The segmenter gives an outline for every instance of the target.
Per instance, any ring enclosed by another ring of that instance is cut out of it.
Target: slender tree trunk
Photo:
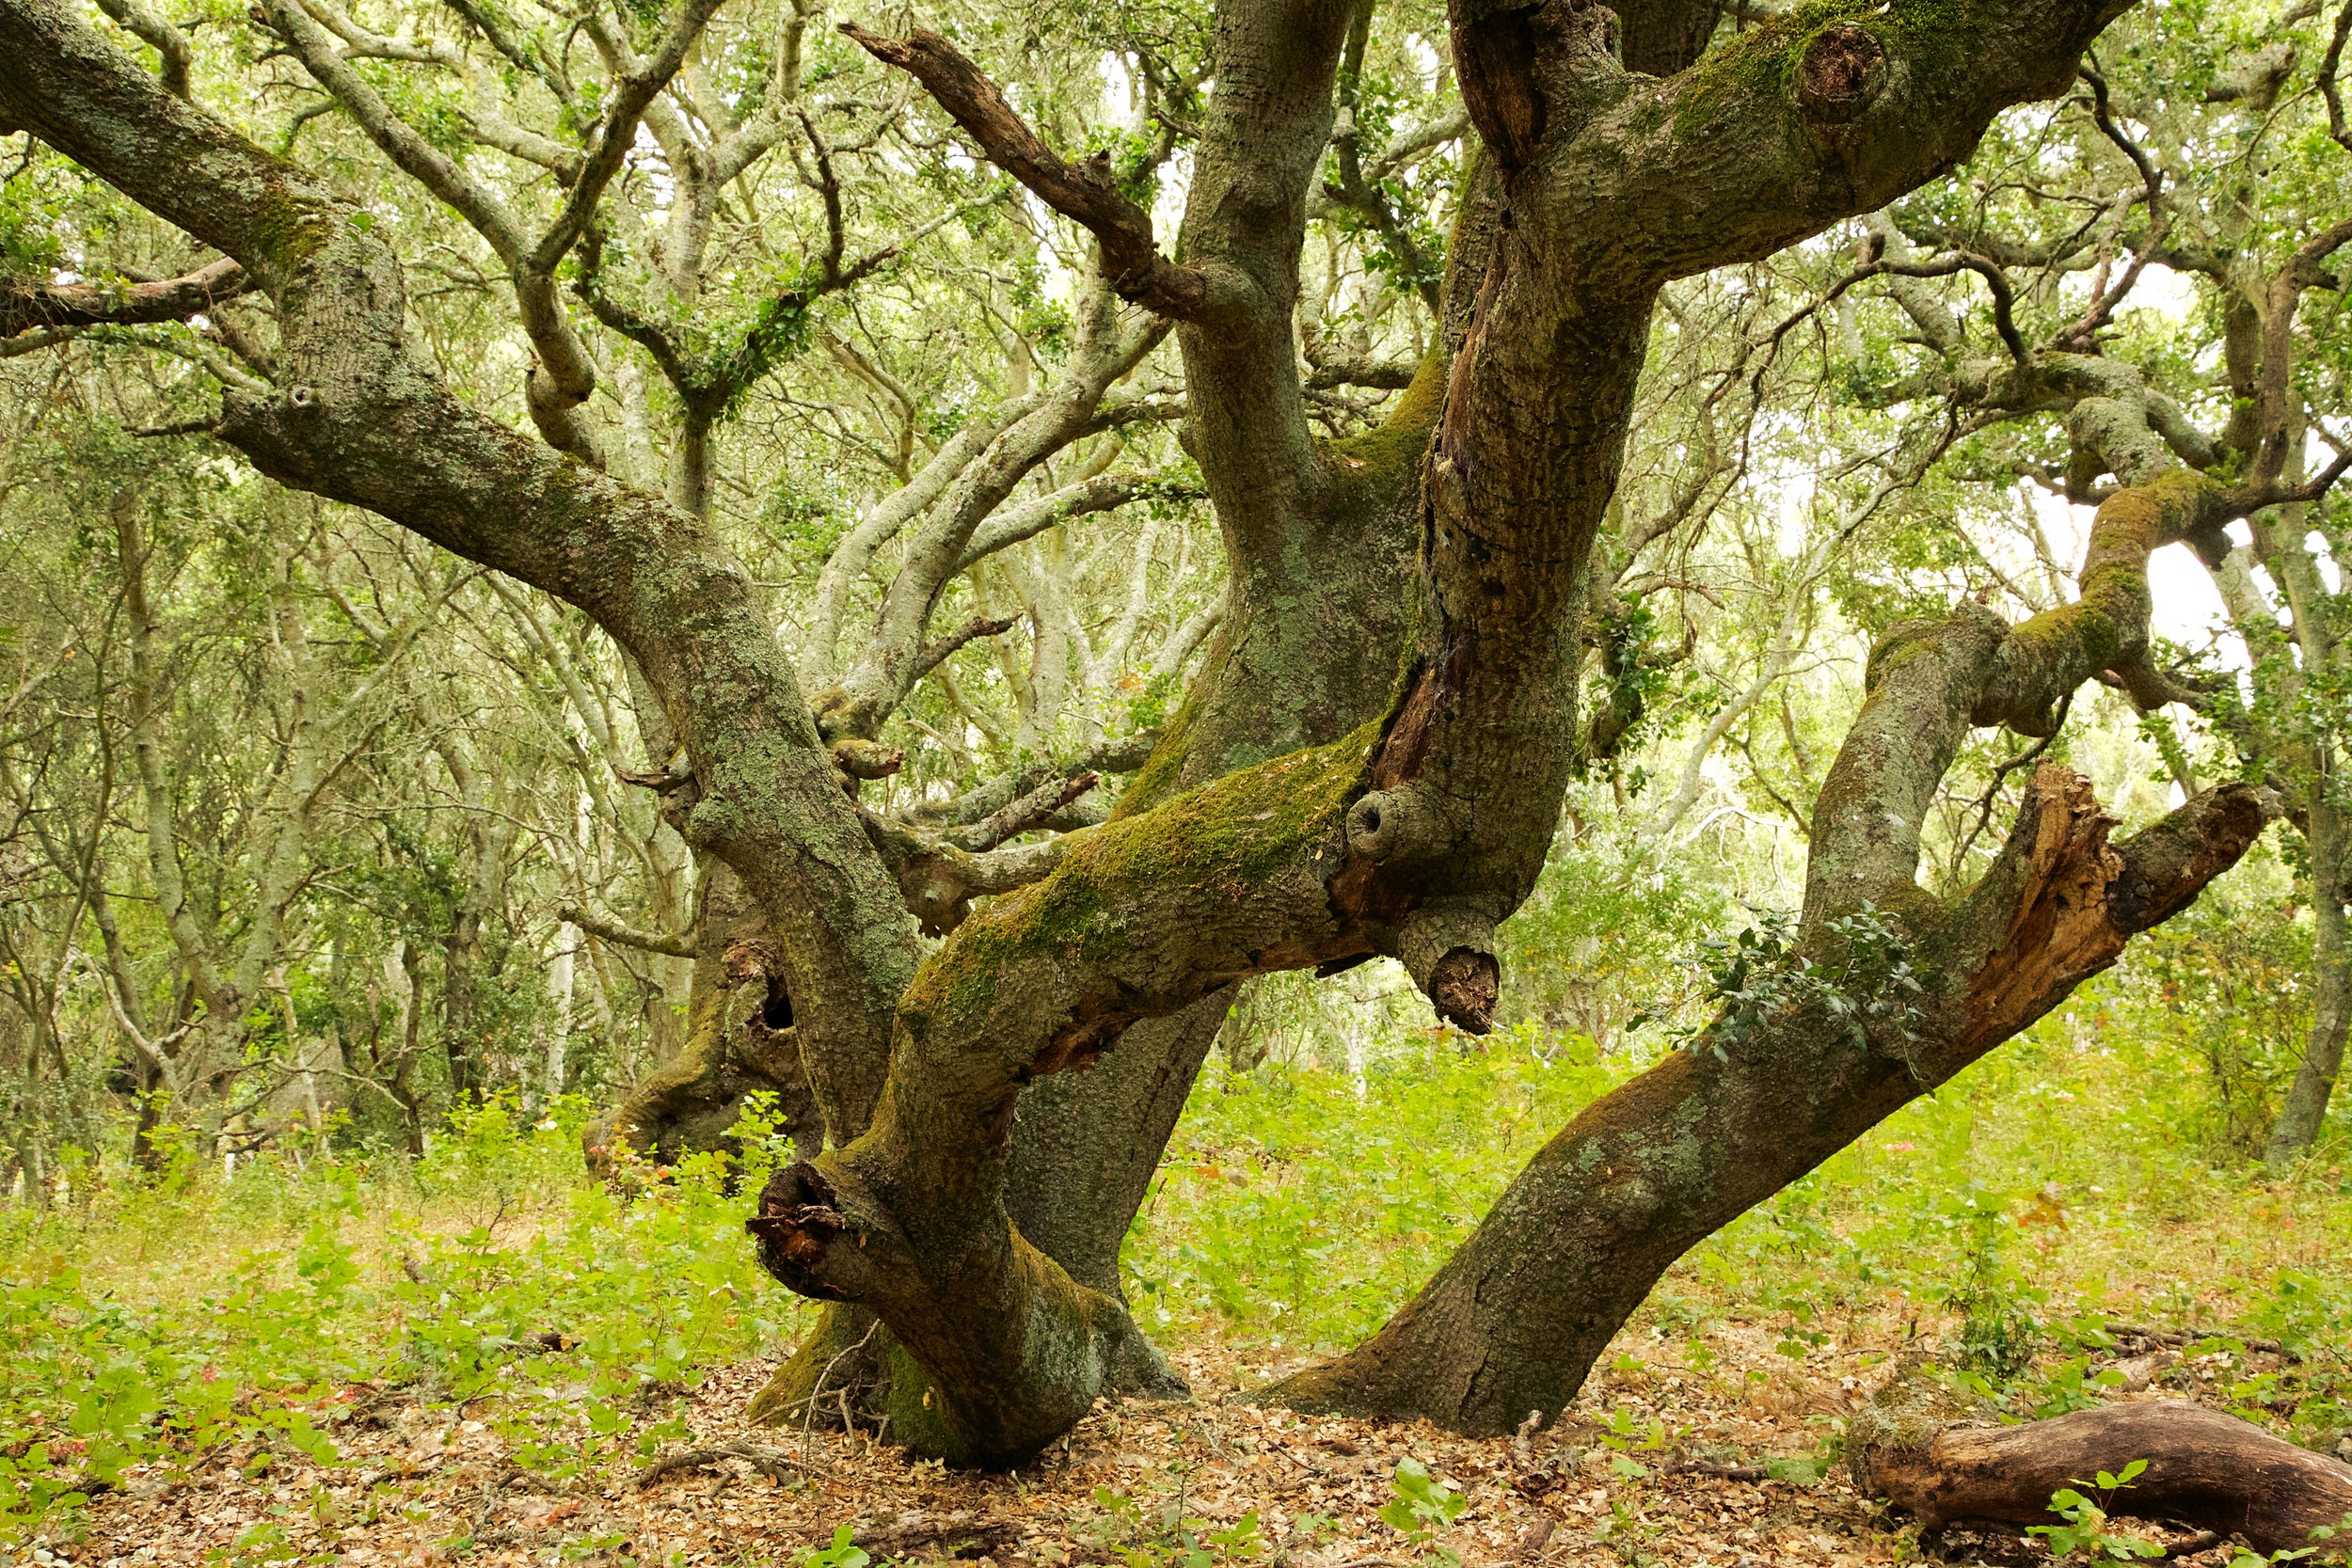
[[[404,1136],[409,1154],[421,1159],[426,1151],[423,1108],[412,1080],[421,1046],[423,995],[423,985],[414,942],[401,938],[386,967],[398,989],[397,1028],[401,1037],[398,1058],[386,1086],[402,1112]]]
[[[462,906],[443,943],[442,1040],[454,1101],[464,1102],[486,1088],[486,1074],[482,1068],[475,1026],[475,968],[481,951],[479,916],[473,910]]]
[[[573,1019],[578,943],[585,940],[579,928],[567,922],[559,926],[557,936],[558,950],[550,963],[549,990],[551,1015],[542,1050],[541,1097],[550,1106],[563,1095],[566,1079],[566,1058]]]
[[[2323,774],[2314,789],[2307,836],[2313,903],[2313,1013],[2304,1055],[2284,1099],[2267,1148],[2266,1158],[2274,1166],[2289,1163],[2308,1150],[2320,1135],[2343,1061],[2348,1026],[2352,1024],[2352,954],[2347,954],[2345,919],[2347,826],[2344,811],[2327,798],[2328,780]]]
[[[137,1110],[130,1140],[130,1161],[134,1169],[149,1177],[161,1175],[168,1164],[166,1151],[155,1140],[161,1122],[161,1108],[166,1099],[161,1076],[151,1064],[141,1060],[136,1064],[135,1095]]]

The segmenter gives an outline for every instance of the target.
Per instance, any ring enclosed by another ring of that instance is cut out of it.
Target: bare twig
[[[681,1471],[699,1470],[727,1459],[740,1459],[770,1479],[780,1483],[803,1469],[797,1458],[780,1448],[739,1437],[716,1445],[684,1449],[658,1458],[639,1472],[635,1483],[639,1490],[648,1490],[665,1478]]]
[[[596,917],[577,907],[565,906],[557,911],[559,918],[602,940],[622,945],[679,958],[692,958],[698,956],[696,945],[684,938],[644,931]]]

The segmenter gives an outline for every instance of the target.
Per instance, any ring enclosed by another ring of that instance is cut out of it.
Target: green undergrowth
[[[496,1103],[456,1118],[421,1160],[272,1157],[143,1183],[116,1180],[48,1211],[0,1210],[0,1540],[67,1536],[88,1495],[134,1470],[187,1472],[229,1455],[257,1473],[295,1459],[337,1463],[350,1425],[388,1398],[492,1426],[517,1464],[552,1481],[627,1465],[684,1435],[677,1402],[713,1368],[780,1349],[808,1322],[800,1305],[760,1274],[739,1228],[761,1176],[788,1146],[753,1120],[742,1171],[710,1159],[608,1188],[580,1169],[577,1104],[533,1122]],[[1724,1350],[1726,1334],[1773,1347],[1792,1376],[1841,1374],[1917,1343],[1956,1384],[2019,1418],[2079,1408],[2114,1384],[2124,1322],[2175,1336],[2197,1394],[2319,1448],[2352,1436],[2352,1187],[2340,1141],[2287,1176],[2268,1175],[2241,1151],[2258,1129],[2233,1102],[2271,1067],[2200,1003],[2211,985],[2246,983],[2243,953],[2220,974],[2190,939],[2106,983],[1695,1250],[1656,1292],[1592,1397],[1664,1370],[1740,1383],[1777,1375]],[[1479,1042],[1364,1003],[1350,1025],[1240,1069],[1219,1055],[1202,1079],[1126,1250],[1127,1286],[1141,1323],[1171,1349],[1216,1343],[1267,1366],[1344,1347],[1378,1325],[1444,1258],[1528,1156],[1583,1105],[1649,1065],[1669,1039],[1611,1052],[1534,1020]]]
[[[51,1212],[0,1211],[0,1543],[66,1533],[92,1492],[119,1483],[134,1465],[182,1472],[235,1450],[255,1476],[290,1458],[339,1463],[338,1433],[391,1391],[493,1426],[522,1466],[557,1481],[601,1464],[649,1452],[684,1433],[670,1412],[712,1367],[772,1351],[802,1326],[800,1307],[761,1275],[740,1231],[765,1167],[789,1147],[754,1122],[746,1180],[732,1196],[720,1157],[694,1162],[630,1196],[589,1180],[580,1170],[578,1104],[532,1125],[497,1101],[456,1117],[420,1162],[252,1161],[226,1180],[188,1172],[149,1188],[111,1190]]]
[[[1182,1337],[1216,1328],[1274,1351],[1322,1349],[1353,1339],[1376,1325],[1470,1228],[1513,1171],[1580,1106],[1624,1076],[1622,1066],[1599,1063],[1586,1041],[1545,1056],[1541,1033],[1525,1025],[1483,1051],[1463,1051],[1449,1031],[1416,1031],[1367,1063],[1359,1078],[1336,1061],[1235,1071],[1217,1057],[1205,1074],[1143,1211],[1124,1259],[1127,1293],[1147,1332]]]
[[[2086,990],[2027,1036],[1899,1113],[1825,1166],[1702,1244],[1670,1274],[1632,1325],[1660,1361],[1708,1370],[1727,1326],[1760,1327],[1792,1365],[1837,1349],[1928,1347],[1966,1388],[2017,1416],[2059,1414],[2097,1397],[2122,1323],[2193,1337],[2182,1352],[2214,1372],[2210,1396],[2303,1442],[2329,1449],[2352,1434],[2352,1160],[2340,1138],[2292,1173],[2278,1176],[2216,1142],[2230,1124],[2223,1070],[2199,1032],[2155,1013],[2178,988],[2148,984],[2146,974]],[[1192,1101],[1126,1256],[1129,1291],[1145,1324],[1163,1337],[1212,1336],[1267,1363],[1343,1349],[1378,1326],[1439,1263],[1537,1146],[1585,1102],[1648,1065],[1641,1050],[1601,1056],[1581,1037],[1553,1037],[1530,1025],[1485,1042],[1419,1031],[1353,1074],[1323,1061],[1237,1071],[1217,1060]],[[2277,1340],[2302,1359],[2276,1366],[2249,1344]]]

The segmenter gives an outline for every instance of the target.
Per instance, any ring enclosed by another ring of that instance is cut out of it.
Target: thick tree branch
[[[1114,1300],[1077,1286],[1003,1223],[1002,1154],[1023,1084],[1090,1060],[1136,1020],[1169,1013],[1247,974],[1393,951],[1449,1015],[1483,1027],[1494,1000],[1493,927],[1525,895],[1549,839],[1569,759],[1581,577],[1619,463],[1652,293],[1667,277],[1766,250],[1885,200],[1947,166],[2004,103],[2065,86],[2076,53],[2107,13],[2092,4],[1972,7],[1963,20],[1923,3],[1783,25],[1727,78],[1700,68],[1656,87],[1631,82],[1606,54],[1607,22],[1566,1],[1526,29],[1471,36],[1487,19],[1456,14],[1456,41],[1471,111],[1498,159],[1513,222],[1494,230],[1491,271],[1444,394],[1440,430],[1425,469],[1422,640],[1394,711],[1343,741],[1270,761],[1073,837],[1052,875],[966,919],[925,965],[899,1010],[894,1068],[871,1130],[854,1146],[779,1175],[753,1225],[770,1267],[797,1290],[871,1305],[930,1374],[938,1400],[916,1442],[976,1460],[1017,1458],[1066,1426],[1110,1375],[1131,1331]],[[1326,133],[1340,9],[1272,4],[1220,31],[1217,102],[1231,125],[1204,139],[1184,253],[1249,277],[1268,302],[1291,299],[1304,184]],[[1286,316],[1279,343],[1183,329],[1204,467],[1224,514],[1220,474],[1239,487],[1241,515],[1310,517],[1339,463],[1286,451],[1281,399],[1298,394]],[[1851,1069],[1873,1085],[1911,1082],[1909,1067],[1865,1049]],[[1783,1100],[1764,1107],[1779,1135],[1805,1121]],[[1609,1297],[1619,1322],[1654,1275]],[[1422,425],[1405,421],[1396,445],[1418,457]],[[1684,1096],[1688,1069],[1643,1095]],[[1620,1194],[1641,1223],[1655,1210],[1639,1191]],[[1214,384],[1239,389],[1213,409],[1202,399]],[[1725,1218],[1718,1192],[1690,1212]],[[1237,586],[1259,565],[1237,557]]]
[[[2337,17],[2317,79],[2328,108],[2329,135],[2341,147],[2352,151],[2352,129],[2347,128],[2339,78],[2347,38],[2352,36],[2352,5],[2347,5]]]
[[[1517,63],[1498,39],[1499,88],[1550,106],[1540,152],[1548,177],[1520,199],[1522,219],[1557,234],[1578,277],[1658,281],[1765,256],[1846,214],[1877,208],[1917,183],[1920,170],[1949,167],[1972,149],[1993,113],[2010,103],[2058,94],[2073,81],[2083,47],[2124,7],[2123,0],[2065,0],[2058,5],[1988,4],[1958,11],[1921,0],[1810,8],[1760,24],[1677,77],[1656,85],[1596,83],[1582,114],[1570,109],[1565,63],[1547,66],[1541,47]],[[1465,92],[1477,113],[1471,69],[1464,69]]]
[[[1315,390],[1348,386],[1371,388],[1395,391],[1409,386],[1420,366],[1418,361],[1358,358],[1327,354],[1310,356],[1311,370],[1305,385]]]
[[[310,73],[395,166],[464,218],[508,267],[521,325],[537,356],[527,381],[527,404],[538,428],[549,444],[596,467],[602,464],[592,436],[576,413],[594,388],[595,372],[558,299],[549,272],[532,265],[532,247],[517,217],[502,200],[407,123],[337,50],[329,35],[296,0],[261,0],[270,25]]]
[[[878,59],[909,72],[999,166],[1054,209],[1093,233],[1100,247],[1104,275],[1120,297],[1178,320],[1199,314],[1209,301],[1209,283],[1198,271],[1170,262],[1156,250],[1149,214],[1118,190],[1106,153],[1076,166],[1066,163],[1035,135],[977,67],[940,35],[918,27],[902,40],[876,34],[853,23],[842,23],[839,29]]]

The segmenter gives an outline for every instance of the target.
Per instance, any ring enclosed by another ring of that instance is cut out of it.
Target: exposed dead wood
[[[2185,1401],[2158,1401],[2111,1404],[2018,1426],[1872,1423],[1853,1457],[1861,1484],[1935,1528],[1961,1521],[1994,1521],[2017,1526],[2055,1523],[2051,1496],[2104,1470],[2117,1475],[2135,1460],[2147,1465],[2130,1484],[2094,1498],[2108,1513],[2154,1520],[2175,1520],[2223,1535],[2241,1535],[2259,1552],[2313,1546],[2313,1529],[2338,1528],[2352,1512],[2352,1465],[2296,1446],[2229,1415]]]
[[[720,1444],[679,1450],[656,1459],[640,1471],[635,1483],[640,1490],[651,1488],[666,1477],[681,1472],[700,1470],[730,1459],[739,1459],[771,1480],[781,1482],[803,1469],[797,1458],[781,1448],[739,1437]]]

